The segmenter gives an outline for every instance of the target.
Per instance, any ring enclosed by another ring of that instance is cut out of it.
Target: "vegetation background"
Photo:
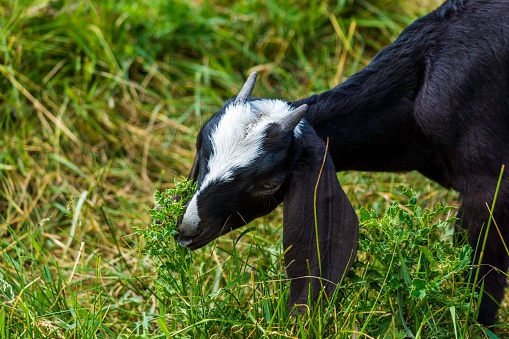
[[[192,163],[195,136],[202,123],[230,97],[236,94],[249,72],[260,72],[255,96],[295,99],[331,88],[365,66],[378,50],[392,41],[411,21],[435,8],[440,0],[341,0],[333,1],[217,0],[0,0],[0,298],[0,338],[66,338],[225,337],[216,327],[205,332],[187,330],[166,311],[171,310],[154,291],[154,264],[135,230],[151,224],[149,210],[154,204],[153,192],[174,186],[174,179],[186,176]],[[232,261],[244,260],[242,265],[263,265],[259,253],[271,253],[280,258],[281,210],[247,227],[227,236],[196,252],[193,266],[203,274],[201,282],[216,291],[235,282],[236,266],[228,266]],[[348,173],[339,174],[342,184],[357,212],[362,205],[380,214],[401,198],[399,184],[413,187],[421,207],[432,207],[438,202],[457,205],[457,194],[443,189],[417,174]],[[254,315],[252,324],[223,322],[231,329],[231,337],[263,336],[306,337],[306,323],[286,324],[298,331],[263,331]],[[407,336],[394,331],[389,337]],[[352,329],[344,337],[357,336]],[[282,266],[267,266],[284,272]]]

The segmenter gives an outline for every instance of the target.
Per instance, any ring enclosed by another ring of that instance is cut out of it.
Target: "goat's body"
[[[474,249],[484,242],[483,230],[491,216],[487,206],[491,206],[502,166],[509,162],[509,0],[497,1],[452,0],[407,28],[395,42],[380,52],[368,66],[334,89],[290,104],[286,101],[251,98],[257,74],[251,74],[237,97],[230,100],[202,127],[197,139],[197,152],[189,178],[197,181],[197,188],[179,224],[177,239],[182,245],[195,249],[273,209],[284,200],[284,223],[283,242],[290,286],[289,308],[316,297],[323,286],[330,295],[351,266],[357,249],[358,218],[337,179],[336,170],[398,171],[417,170],[446,187],[460,191],[463,201],[460,214],[462,225],[470,230],[470,243]],[[501,183],[487,244],[482,257],[478,250],[473,263],[482,260],[480,275],[485,287],[478,320],[487,326],[494,323],[498,304],[503,296],[509,259],[505,244],[509,244],[509,178],[504,178]]]
[[[509,1],[463,1],[455,0],[446,3],[434,12],[419,19],[406,29],[395,42],[380,52],[367,67],[330,91],[298,101],[295,105],[308,104],[306,119],[322,139],[329,139],[329,151],[337,171],[347,170],[404,172],[415,169],[446,187],[459,191],[463,200],[461,220],[470,230],[470,241],[474,248],[489,217],[487,205],[491,206],[502,165],[509,164]],[[492,225],[480,275],[485,278],[486,291],[499,302],[503,295],[505,276],[493,268],[506,272],[509,265],[509,257],[494,225]],[[509,246],[509,178],[503,178],[494,213],[494,218],[505,241]],[[483,297],[479,320],[487,325],[493,322],[497,306],[487,297]]]
[[[503,160],[509,160],[509,147],[499,147],[509,145],[509,2],[477,2],[465,3],[456,10],[440,9],[418,20],[406,29],[394,43],[381,51],[367,67],[330,91],[300,101],[294,105],[307,103],[309,107],[306,118],[321,138],[330,138],[330,150],[337,170],[390,171],[417,170],[446,187],[464,191],[462,177],[476,171],[488,172],[498,177]],[[446,4],[443,8],[453,7],[456,2]],[[480,8],[472,12],[471,7]],[[450,13],[444,17],[441,12]]]

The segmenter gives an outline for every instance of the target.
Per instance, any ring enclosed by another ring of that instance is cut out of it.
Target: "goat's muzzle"
[[[197,236],[201,233],[199,229],[194,225],[189,225],[183,221],[183,217],[179,217],[177,225],[178,225],[178,229],[179,235],[180,235],[187,238],[193,238]]]
[[[198,222],[195,220],[189,220],[188,218],[184,218],[186,214],[190,201],[188,201],[186,205],[184,210],[184,214],[180,216],[177,220],[177,227],[179,234],[185,237],[189,238],[196,237],[200,232],[198,228]],[[176,196],[177,197],[173,197],[180,200],[180,197]]]

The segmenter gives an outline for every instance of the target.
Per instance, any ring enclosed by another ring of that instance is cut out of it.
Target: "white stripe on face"
[[[180,232],[185,235],[189,236],[193,236],[196,231],[198,226],[200,222],[200,218],[198,212],[197,199],[200,192],[196,192],[193,196],[189,203],[187,207],[181,223],[179,227]]]
[[[260,155],[266,128],[273,123],[277,123],[292,110],[289,104],[282,100],[262,99],[238,104],[233,103],[225,108],[225,112],[218,123],[209,136],[212,146],[212,153],[208,161],[208,171],[198,189],[188,205],[181,224],[180,228],[183,233],[191,234],[197,230],[201,219],[198,210],[198,198],[201,192],[213,182],[227,182],[232,180],[236,169],[252,165]],[[293,133],[298,133],[297,128]]]
[[[235,169],[245,167],[254,163],[254,161],[260,154],[262,148],[264,133],[268,125],[272,123],[276,123],[290,111],[290,107],[285,101],[266,99],[264,100],[257,100],[236,105],[232,104],[226,108],[225,113],[212,133],[210,137],[213,151],[208,163],[208,171],[200,188],[203,189],[208,186],[211,182],[218,181],[226,182],[231,180]]]

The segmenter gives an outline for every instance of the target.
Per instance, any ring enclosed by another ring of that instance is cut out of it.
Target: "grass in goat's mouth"
[[[178,245],[174,237],[178,232],[177,226],[179,217],[184,213],[187,202],[192,196],[196,188],[196,183],[186,180],[182,181],[175,181],[175,188],[166,189],[164,192],[158,191],[154,194],[156,206],[150,212],[153,221],[149,227],[144,229],[140,228],[136,229],[137,233],[143,236],[146,244],[146,251],[154,261],[157,273],[156,286],[159,290],[168,288],[170,296],[174,293],[187,295],[187,287],[191,282],[190,278],[191,252],[188,248]]]
[[[175,181],[175,188],[166,189],[164,192],[157,191],[154,195],[156,207],[150,210],[152,221],[151,229],[160,229],[164,234],[172,237],[178,234],[177,224],[179,218],[183,215],[187,203],[190,199],[195,191],[197,183],[187,180]]]

